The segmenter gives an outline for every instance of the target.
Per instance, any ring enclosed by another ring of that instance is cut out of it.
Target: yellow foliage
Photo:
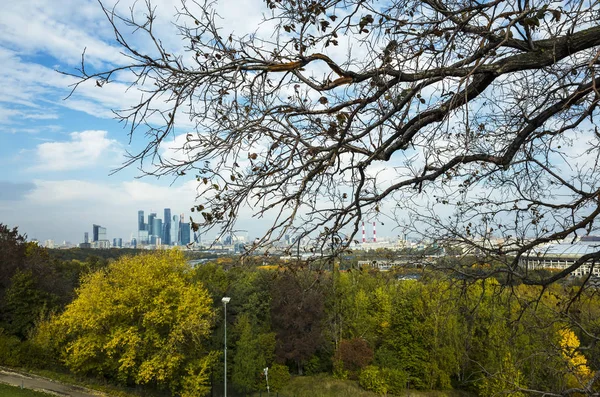
[[[280,269],[280,266],[278,265],[260,265],[262,266],[258,266],[257,269],[262,270],[271,271],[275,271]]]
[[[560,338],[560,346],[562,355],[566,362],[568,367],[569,373],[566,378],[568,387],[579,387],[590,381],[593,375],[591,370],[587,364],[586,358],[577,350],[580,345],[580,341],[573,331],[567,328],[565,328],[558,331]]]
[[[214,315],[211,300],[202,285],[194,284],[190,267],[182,253],[176,250],[169,250],[132,257],[125,257],[113,263],[105,270],[91,274],[84,278],[81,286],[77,291],[77,297],[54,322],[64,332],[63,349],[63,360],[70,369],[79,373],[93,373],[114,377],[123,382],[133,381],[138,384],[155,383],[167,385],[178,394],[189,395],[205,390],[207,378],[205,366],[209,365],[211,355],[197,353],[206,350],[201,343],[209,335]],[[193,390],[186,392],[186,386]]]

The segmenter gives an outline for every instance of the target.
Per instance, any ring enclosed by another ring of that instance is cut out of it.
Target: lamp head
[[[222,300],[223,303],[226,304],[230,302],[231,298],[229,297],[223,297]]]

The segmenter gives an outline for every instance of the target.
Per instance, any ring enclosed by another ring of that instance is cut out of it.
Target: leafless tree
[[[241,207],[252,206],[257,217],[268,216],[274,219],[261,245],[286,235],[315,236],[323,247],[346,247],[358,234],[361,220],[379,218],[439,241],[457,242],[494,257],[509,258],[502,270],[527,282],[545,285],[565,276],[586,260],[600,259],[600,251],[585,256],[572,267],[545,279],[532,279],[518,265],[520,257],[542,243],[593,232],[600,209],[600,175],[598,167],[600,136],[594,118],[598,116],[600,36],[600,6],[594,0],[491,0],[394,0],[383,2],[368,0],[264,0],[265,24],[275,28],[267,34],[235,35],[221,21],[212,2],[183,0],[173,20],[185,45],[178,54],[165,48],[153,25],[159,17],[149,0],[127,15],[102,7],[129,64],[91,72],[84,59],[77,73],[79,84],[92,80],[102,87],[124,71],[136,75],[134,85],[145,93],[133,108],[116,111],[119,118],[128,123],[131,135],[145,134],[145,149],[132,154],[124,166],[141,163],[150,175],[196,176],[200,187],[197,208],[199,226],[231,230]],[[169,135],[186,135],[178,159],[161,157],[161,147]],[[154,44],[152,49],[144,52],[131,43],[139,36]],[[185,130],[177,126],[191,121],[196,127]],[[490,235],[501,239],[502,244],[491,244]]]

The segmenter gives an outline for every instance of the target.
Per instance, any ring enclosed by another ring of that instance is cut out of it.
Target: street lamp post
[[[224,307],[224,397],[227,397],[227,303],[229,303],[231,299],[230,297],[223,297],[222,300]]]
[[[266,378],[266,382],[268,395],[270,395],[270,392],[268,378],[268,367],[264,368],[263,372]]]

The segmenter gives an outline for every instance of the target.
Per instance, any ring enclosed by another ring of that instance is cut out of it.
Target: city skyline
[[[140,99],[134,89],[126,92],[127,84],[118,80],[99,88],[94,81],[82,86],[67,101],[74,79],[57,71],[72,72],[80,65],[82,52],[87,48],[86,58],[91,68],[126,63],[114,41],[114,33],[106,22],[105,16],[95,0],[64,0],[59,8],[52,2],[24,0],[5,4],[0,19],[0,59],[5,66],[0,73],[0,222],[18,229],[30,239],[80,242],[84,231],[92,232],[91,225],[95,223],[106,226],[109,240],[115,237],[127,238],[136,231],[134,215],[140,207],[158,212],[167,207],[179,214],[197,205],[198,181],[193,173],[180,177],[139,178],[142,174],[135,165],[112,174],[125,161],[127,152],[135,152],[146,145],[143,134],[134,135],[130,141],[126,129],[114,119],[113,109],[126,109]],[[236,7],[223,7],[218,13],[239,33],[253,33],[262,17],[258,0],[236,1]],[[253,230],[254,237],[267,230],[274,214],[258,219],[253,218],[254,208],[246,206],[239,209],[237,229]],[[187,134],[196,125],[181,123],[161,148],[160,155],[167,159],[180,157],[176,148],[185,144]],[[156,33],[172,32],[174,28],[166,19],[155,24]],[[166,0],[159,5],[157,11],[169,16],[176,2]],[[392,226],[380,226],[379,233],[393,235]],[[126,11],[133,1],[123,1],[117,7]],[[23,34],[15,35],[25,23],[28,28]],[[174,41],[168,45],[180,45],[176,34],[172,34]],[[214,229],[209,235],[218,235]]]
[[[80,64],[82,52],[86,49],[86,58],[95,66],[122,64],[125,60],[114,40],[114,35],[101,8],[95,0],[64,0],[59,8],[51,1],[24,0],[4,4],[0,19],[0,59],[5,67],[0,72],[0,223],[17,228],[30,239],[78,242],[82,242],[84,232],[92,233],[93,223],[106,227],[109,239],[116,237],[127,238],[136,231],[134,214],[141,208],[160,210],[167,206],[177,213],[186,212],[195,204],[197,182],[193,174],[182,178],[138,178],[141,174],[135,166],[111,175],[111,171],[123,164],[127,151],[136,151],[144,144],[142,135],[129,142],[127,131],[114,118],[112,110],[126,108],[139,98],[137,93],[124,91],[126,85],[119,81],[100,88],[93,82],[80,90],[67,100],[74,79],[56,71],[73,72]],[[232,21],[233,26],[249,31],[262,16],[254,1],[241,1],[234,7],[226,7],[221,14]],[[169,157],[183,137],[191,125],[184,125],[167,141],[162,153]],[[159,9],[170,15],[176,3],[168,0],[160,4]],[[157,24],[156,30],[172,32],[173,26],[165,20]],[[134,2],[126,0],[117,6],[126,9]]]

